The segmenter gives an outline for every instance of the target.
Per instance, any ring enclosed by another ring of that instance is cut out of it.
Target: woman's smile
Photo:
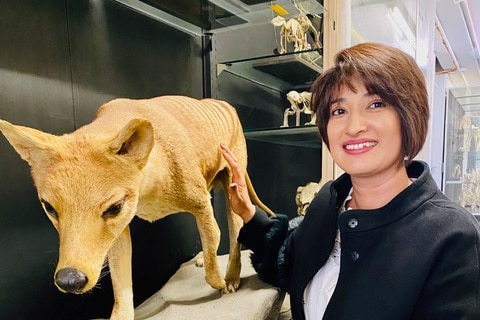
[[[343,148],[344,148],[347,153],[355,154],[360,153],[366,152],[370,150],[375,147],[378,143],[377,141],[360,141],[356,142],[354,141],[350,141],[346,143],[345,143]]]

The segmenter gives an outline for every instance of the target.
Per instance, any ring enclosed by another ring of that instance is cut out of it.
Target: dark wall
[[[43,0],[24,0],[20,1],[0,0],[0,118],[16,123],[37,128],[55,134],[69,132],[90,121],[101,104],[115,97],[149,97],[167,94],[183,94],[201,98],[203,93],[202,72],[202,48],[201,38],[186,34],[113,1]],[[58,240],[56,232],[40,208],[27,166],[0,134],[0,319],[85,319],[109,316],[113,302],[109,276],[104,277],[99,286],[90,293],[80,296],[60,293],[53,284],[53,274],[58,255]],[[175,271],[180,263],[189,259],[201,248],[193,216],[179,213],[152,224],[136,219],[132,222],[133,256],[133,277],[135,301],[137,305],[159,289]]]

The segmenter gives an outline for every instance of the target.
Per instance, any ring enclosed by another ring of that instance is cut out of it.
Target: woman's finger
[[[237,160],[234,153],[226,146],[226,145],[222,144],[220,145],[222,152],[222,154],[224,158],[232,169],[232,181],[236,182],[239,184],[245,184],[244,177],[244,172],[241,170]]]

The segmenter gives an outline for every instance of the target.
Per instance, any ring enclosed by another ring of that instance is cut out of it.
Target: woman
[[[317,116],[320,134],[337,165],[346,172],[336,180],[326,183],[312,202],[303,221],[297,225],[282,215],[271,218],[251,203],[245,187],[244,174],[237,164],[234,155],[225,146],[221,146],[224,157],[231,167],[233,176],[229,191],[233,210],[244,220],[245,224],[240,232],[239,241],[253,251],[252,262],[261,279],[290,292],[293,319],[360,319],[364,320],[423,319],[480,319],[480,225],[471,214],[445,197],[437,187],[426,163],[412,160],[422,148],[427,134],[429,114],[427,93],[423,76],[414,60],[402,51],[386,45],[371,43],[363,43],[340,51],[335,57],[335,66],[318,77],[312,87],[312,105]]]

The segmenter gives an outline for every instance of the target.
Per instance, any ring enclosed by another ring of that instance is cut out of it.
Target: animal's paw
[[[226,285],[224,289],[223,288],[223,293],[232,293],[236,292],[240,284],[240,279],[236,279],[238,280],[229,281],[229,280],[226,281]]]
[[[196,258],[195,265],[197,267],[203,267],[204,265],[204,260],[202,255],[201,258],[200,256],[197,260]]]
[[[221,277],[217,278],[218,277],[210,277],[206,276],[205,278],[207,283],[213,288],[216,289],[220,290],[224,290],[226,286],[226,284],[225,280]]]

